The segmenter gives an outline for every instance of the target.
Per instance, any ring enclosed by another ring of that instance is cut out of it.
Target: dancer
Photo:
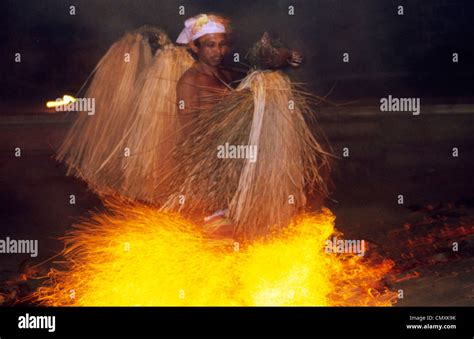
[[[149,202],[164,210],[174,210],[189,216],[225,215],[234,226],[231,231],[234,238],[249,240],[267,236],[290,222],[292,218],[305,210],[308,194],[327,195],[326,175],[329,171],[329,153],[318,142],[307,126],[305,118],[314,116],[311,103],[311,96],[297,88],[286,75],[277,69],[284,65],[299,66],[302,57],[277,41],[272,41],[266,32],[247,55],[252,66],[237,86],[234,81],[240,74],[222,66],[222,60],[229,50],[229,22],[220,16],[201,14],[186,21],[184,30],[177,39],[179,46],[173,45],[161,30],[145,27],[129,34],[116,44],[99,64],[87,95],[98,99],[96,120],[80,115],[59,152],[58,159],[66,161],[69,171],[85,180],[100,195],[118,194],[129,199]],[[135,47],[134,67],[123,66],[123,72],[114,72],[114,84],[121,84],[109,91],[104,90],[110,81],[106,74],[124,52]],[[155,55],[151,58],[152,46],[158,46]],[[251,152],[236,154],[237,150],[246,150]]]

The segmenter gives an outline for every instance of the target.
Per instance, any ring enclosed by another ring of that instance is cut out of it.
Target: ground
[[[396,157],[385,156],[383,164],[373,159],[360,169],[364,161],[340,162],[334,176],[335,188],[332,198],[338,202],[328,200],[326,204],[337,217],[335,226],[348,239],[364,239],[371,242],[371,250],[396,262],[393,275],[387,277],[387,284],[393,290],[403,290],[403,297],[396,306],[472,306],[474,302],[474,199],[472,185],[469,181],[470,172],[465,164],[448,170],[420,162],[413,162],[413,154],[400,155]],[[31,292],[41,282],[33,277],[46,273],[52,262],[47,262],[35,268],[31,267],[52,257],[62,249],[62,243],[57,239],[64,235],[74,222],[87,216],[88,211],[101,208],[100,199],[87,189],[86,184],[77,179],[65,176],[66,168],[54,160],[52,151],[63,136],[68,124],[46,115],[40,121],[32,115],[2,117],[2,147],[0,155],[0,180],[2,188],[0,194],[1,238],[39,239],[39,257],[1,254],[0,259],[0,304],[8,305]],[[11,151],[16,145],[21,146],[23,151],[21,158],[14,158]],[[451,142],[438,142],[436,149],[450,149]],[[415,170],[406,170],[402,176],[396,175],[400,170],[396,163]],[[398,204],[396,196],[403,192],[405,199],[404,204]],[[336,150],[345,144],[334,136]],[[76,204],[69,204],[71,193],[76,196]],[[453,251],[453,242],[458,242],[458,251]],[[380,156],[380,152],[372,157]]]

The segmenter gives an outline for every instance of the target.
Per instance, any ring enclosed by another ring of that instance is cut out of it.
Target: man
[[[179,118],[184,138],[191,132],[200,110],[209,107],[216,98],[224,95],[231,86],[232,82],[239,78],[240,73],[223,67],[222,62],[224,58],[230,51],[229,35],[230,31],[229,21],[221,16],[201,14],[186,20],[185,27],[178,38],[176,43],[188,44],[195,55],[197,60],[194,65],[183,74],[177,85],[177,94]],[[277,68],[287,65],[298,67],[302,60],[299,53],[281,48],[277,57],[270,61],[270,68]]]
[[[222,66],[223,58],[231,51],[229,39],[230,28],[228,20],[216,15],[201,14],[186,20],[185,27],[178,38],[176,43],[187,44],[194,54],[196,61],[180,78],[177,85],[177,100],[179,121],[181,126],[182,136],[185,140],[191,134],[196,124],[201,110],[208,108],[218,100],[222,100],[234,81],[240,77],[246,76]],[[227,210],[220,210],[205,218],[205,228],[210,236],[231,238],[233,231],[233,226],[230,220],[225,217]],[[265,63],[268,68],[277,68],[288,65],[296,67],[301,63],[302,59],[298,53],[282,48],[268,60],[265,56]],[[265,42],[269,34],[264,34]]]
[[[196,56],[197,60],[194,65],[183,74],[177,85],[177,96],[179,111],[179,117],[183,132],[184,137],[189,134],[193,127],[193,122],[196,120],[200,109],[208,108],[209,104],[205,99],[226,91],[234,76],[230,71],[220,67],[223,59],[230,51],[230,48],[228,39],[229,27],[226,20],[218,16],[201,14],[185,21],[185,28],[177,40],[178,43],[187,43]]]

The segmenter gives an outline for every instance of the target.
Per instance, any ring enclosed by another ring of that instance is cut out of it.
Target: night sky
[[[331,97],[335,101],[377,99],[388,94],[402,96],[427,98],[434,100],[461,102],[467,101],[472,94],[472,80],[474,73],[472,16],[474,12],[474,2],[469,0],[394,1],[366,0],[345,1],[341,0],[309,1],[266,0],[222,1],[183,1],[129,0],[69,1],[50,0],[46,1],[7,1],[3,10],[6,29],[1,30],[2,51],[1,74],[1,103],[9,107],[21,105],[31,106],[66,93],[76,93],[101,57],[113,43],[127,31],[148,23],[163,28],[174,41],[182,28],[185,19],[202,12],[213,12],[227,16],[232,20],[235,33],[235,50],[243,54],[266,30],[303,54],[306,60],[299,70],[289,70],[292,79],[306,83],[315,94],[325,94],[336,84]],[[342,63],[343,52],[350,52],[350,63]],[[451,60],[453,51],[459,53],[459,62],[455,65]],[[22,53],[22,63],[14,63],[15,52]],[[287,10],[289,5],[295,6],[295,16],[288,16]],[[69,5],[76,5],[76,16],[69,15]],[[185,5],[185,17],[178,14],[178,5]],[[404,16],[397,15],[397,5],[404,5]]]

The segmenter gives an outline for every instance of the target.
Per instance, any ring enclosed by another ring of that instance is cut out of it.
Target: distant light
[[[76,101],[77,100],[73,97],[69,95],[64,95],[62,99],[59,98],[54,101],[48,101],[45,105],[49,108],[63,106]]]

